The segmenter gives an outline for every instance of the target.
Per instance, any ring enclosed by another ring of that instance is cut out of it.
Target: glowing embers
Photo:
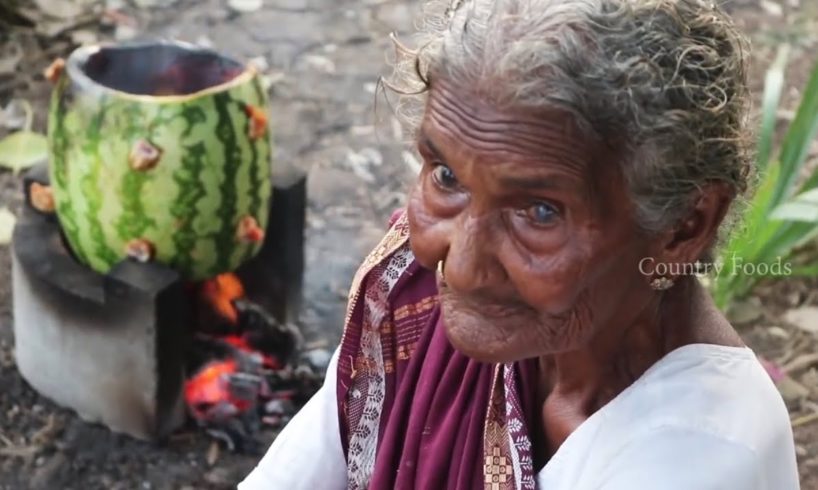
[[[213,436],[224,441],[230,450],[255,451],[260,449],[254,435],[262,425],[280,426],[286,423],[295,412],[321,385],[329,358],[324,351],[298,352],[302,345],[301,334],[295,327],[279,323],[261,307],[246,298],[243,286],[236,275],[227,273],[193,286],[198,303],[197,326],[188,366],[189,377],[185,383],[184,395],[190,416]]]

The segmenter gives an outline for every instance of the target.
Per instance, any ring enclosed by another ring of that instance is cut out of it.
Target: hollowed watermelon
[[[79,48],[69,58],[53,92],[49,118],[50,171],[57,213],[70,248],[81,261],[103,274],[124,258],[161,261],[194,280],[235,269],[259,251],[267,223],[271,184],[271,146],[267,124],[268,98],[255,71],[216,53],[181,43],[151,43],[115,46]]]

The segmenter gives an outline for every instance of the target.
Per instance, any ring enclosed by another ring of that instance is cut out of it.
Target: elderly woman
[[[799,487],[791,429],[784,404],[768,376],[694,276],[680,273],[708,260],[731,204],[745,189],[750,169],[744,127],[746,101],[743,41],[717,6],[695,0],[465,0],[445,3],[425,26],[428,39],[417,52],[398,50],[410,58],[411,74],[399,62],[397,74],[418,77],[424,103],[416,140],[424,164],[404,212],[396,213],[386,236],[354,278],[344,334],[323,387],[283,431],[255,471],[241,484],[240,489],[544,489],[791,490]]]

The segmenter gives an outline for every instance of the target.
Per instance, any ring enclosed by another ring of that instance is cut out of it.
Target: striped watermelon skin
[[[127,257],[129,245],[138,240],[152,245],[155,260],[168,265],[189,279],[200,279],[233,270],[254,256],[261,248],[261,240],[244,240],[236,234],[243,219],[251,217],[261,230],[266,230],[271,192],[271,145],[265,117],[263,128],[254,130],[253,112],[267,116],[268,98],[257,75],[219,91],[188,97],[135,97],[112,91],[83,89],[64,74],[57,83],[52,96],[49,118],[50,175],[59,219],[68,243],[78,259],[102,274]],[[131,157],[134,147],[144,141],[161,154],[152,169],[133,168]]]

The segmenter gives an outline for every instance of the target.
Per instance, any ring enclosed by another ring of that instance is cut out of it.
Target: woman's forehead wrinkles
[[[513,111],[504,111],[492,106],[476,96],[465,94],[458,94],[445,90],[433,91],[430,95],[430,109],[441,112],[450,112],[463,119],[467,123],[488,128],[496,127],[506,129],[515,128],[521,135],[526,134],[533,137],[541,137],[543,132],[548,132],[571,138],[577,137],[568,117],[561,117],[560,120],[527,113],[521,110]]]
[[[504,123],[488,122],[475,118],[470,115],[451,111],[442,110],[432,107],[429,111],[430,116],[435,119],[438,123],[451,131],[473,138],[478,145],[482,143],[497,144],[506,144],[535,152],[562,153],[561,157],[573,158],[577,153],[578,142],[572,138],[554,130],[550,127],[542,128],[524,122]]]
[[[536,119],[529,116],[516,121],[508,115],[486,107],[479,108],[475,111],[469,111],[460,104],[441,102],[439,97],[437,104],[432,100],[427,109],[426,120],[423,130],[424,137],[430,140],[436,148],[448,158],[452,157],[450,150],[463,154],[484,153],[498,153],[497,158],[511,155],[516,159],[543,164],[553,163],[573,173],[583,174],[590,158],[590,148],[575,136],[571,130],[565,130],[566,124],[561,121],[548,120],[544,118]],[[495,158],[488,155],[470,155],[475,160]],[[482,113],[480,118],[474,114],[478,111]]]

